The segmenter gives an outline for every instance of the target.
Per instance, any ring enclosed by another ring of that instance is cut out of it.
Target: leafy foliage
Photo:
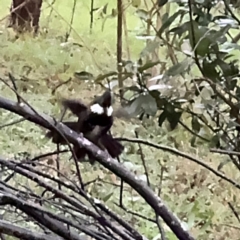
[[[167,120],[170,125],[170,129],[173,130],[177,127],[179,122],[184,122],[184,119],[193,119],[186,124],[194,134],[193,138],[198,137],[202,137],[212,145],[226,149],[239,150],[238,132],[235,126],[239,125],[239,108],[238,104],[240,91],[238,82],[239,72],[239,68],[237,59],[234,54],[239,50],[239,46],[232,33],[238,26],[240,22],[234,10],[224,3],[219,3],[217,7],[213,1],[208,0],[204,1],[196,1],[190,5],[185,1],[171,1],[168,6],[177,5],[179,9],[171,14],[168,12],[162,15],[162,25],[155,33],[159,40],[148,41],[147,46],[144,50],[144,56],[141,52],[140,58],[137,63],[137,67],[131,67],[124,79],[131,77],[135,79],[134,86],[124,88],[126,96],[130,96],[130,112],[140,115],[144,113],[148,115],[154,116],[158,114],[159,127]],[[156,63],[165,67],[164,61],[154,62],[152,66],[149,62],[148,55],[154,52],[161,45],[171,50],[172,65],[163,70],[164,74],[150,78],[146,73],[150,70],[141,66],[148,64],[149,69]],[[159,1],[160,6],[166,5],[167,1]],[[223,13],[221,7],[226,7]],[[135,93],[129,95],[129,90]],[[130,66],[135,66],[133,61]],[[124,70],[126,74],[126,65]],[[215,140],[218,135],[218,141]]]

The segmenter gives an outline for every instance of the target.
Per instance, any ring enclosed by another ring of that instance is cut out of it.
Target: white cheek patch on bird
[[[95,104],[90,107],[91,112],[95,113],[100,115],[104,113],[104,111],[103,106],[102,108],[99,104]]]
[[[96,103],[97,104],[92,105],[90,108],[91,112],[95,113],[100,115],[105,113],[108,117],[112,116],[113,110],[112,106],[111,106],[107,108],[106,107],[106,112],[105,112],[103,107]]]
[[[112,116],[113,110],[112,106],[111,105],[108,109],[107,107],[107,115],[108,117]]]

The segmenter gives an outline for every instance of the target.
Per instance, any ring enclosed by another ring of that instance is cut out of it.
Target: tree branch
[[[61,240],[62,238],[56,236],[52,236],[48,234],[44,234],[33,231],[31,231],[28,229],[21,227],[20,227],[9,222],[4,220],[0,220],[0,232],[7,235],[20,238],[22,239],[26,239],[43,240]]]
[[[142,196],[145,200],[152,208],[156,214],[160,216],[174,233],[180,240],[192,240],[194,239],[188,232],[183,229],[179,220],[165,205],[160,197],[156,196],[153,190],[116,160],[112,159],[107,153],[102,151],[95,145],[83,137],[82,134],[78,134],[70,129],[62,123],[57,122],[55,126],[57,130],[63,134],[70,143],[78,145],[84,148],[96,157],[96,160],[105,167],[121,178],[127,183]],[[29,107],[25,105],[19,104],[10,100],[0,97],[0,108],[2,108],[15,113],[24,117],[28,120],[50,130],[53,130],[53,126],[55,123],[54,119],[44,114],[37,114],[32,111]]]

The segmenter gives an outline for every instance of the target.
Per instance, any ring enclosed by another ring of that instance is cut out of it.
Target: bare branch
[[[69,142],[84,148],[91,153],[95,157],[98,162],[122,179],[140,194],[145,200],[153,209],[156,214],[160,216],[180,240],[185,240],[194,239],[188,232],[183,229],[180,222],[176,216],[171,212],[169,210],[163,202],[161,198],[156,195],[153,190],[149,187],[135,175],[127,169],[117,161],[111,158],[107,153],[102,151],[95,145],[83,137],[82,134],[78,134],[67,127],[64,124],[56,122],[55,128],[65,136]],[[54,119],[44,114],[37,114],[33,111],[26,105],[18,105],[17,103],[7,99],[0,97],[0,108],[8,110],[24,117],[30,121],[50,130],[53,130],[54,123]],[[47,184],[39,181],[36,176],[25,172],[33,181],[36,181],[43,186],[48,189],[53,189]],[[65,194],[61,193],[61,191],[54,189],[55,194],[60,194],[63,198],[73,201],[73,199],[69,199]],[[11,168],[16,167],[7,162],[2,159],[1,158],[0,163]],[[24,170],[17,167],[14,170],[23,172]]]
[[[21,227],[20,227],[9,222],[4,220],[0,220],[0,232],[10,236],[17,237],[22,239],[26,239],[43,240],[61,240],[62,238],[56,236],[52,236],[48,234],[43,234],[33,231],[29,231],[31,230]]]

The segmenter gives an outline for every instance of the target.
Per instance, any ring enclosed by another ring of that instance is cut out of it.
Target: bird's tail
[[[101,143],[107,150],[111,156],[112,158],[116,158],[117,157],[123,152],[124,148],[122,144],[118,141],[113,138],[110,134],[106,134],[102,136],[100,140]]]

